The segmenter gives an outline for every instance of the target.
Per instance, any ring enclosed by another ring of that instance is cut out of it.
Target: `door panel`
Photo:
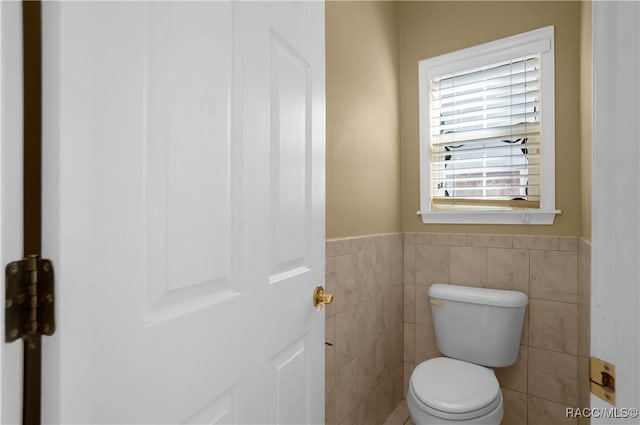
[[[59,196],[45,201],[44,252],[54,260],[59,286],[58,334],[48,342],[44,413],[46,421],[70,423],[322,423],[324,407],[324,312],[316,312],[311,301],[313,288],[324,281],[324,6],[321,2],[277,3],[212,2],[94,3],[44,3],[44,71],[52,81],[44,86],[45,156],[52,155],[45,165],[44,191]]]
[[[2,263],[0,299],[0,305],[5,305],[4,265],[23,257],[23,251],[23,131],[23,93],[22,58],[22,10],[20,2],[0,2],[0,135],[0,259]],[[23,344],[20,340],[12,344],[1,343],[0,357],[1,363],[0,376],[1,380],[0,393],[0,423],[5,424],[20,423],[21,417]],[[4,320],[1,320],[0,333],[4,341]]]
[[[602,359],[616,366],[616,404],[618,408],[637,408],[640,403],[640,337],[638,330],[640,319],[640,292],[638,286],[638,273],[640,269],[640,183],[637,170],[640,149],[638,145],[640,106],[640,5],[636,2],[593,2],[593,10],[593,167],[593,215],[592,226],[593,232],[591,264],[591,333],[590,344],[591,356]],[[603,416],[591,421],[600,424],[638,423],[638,418],[607,417]],[[602,409],[611,408],[610,404],[592,394],[590,407]],[[613,153],[623,149],[626,154],[620,155]]]
[[[216,303],[238,294],[232,277],[231,258],[239,255],[230,242],[238,237],[231,219],[239,217],[240,211],[231,207],[232,171],[238,168],[232,161],[231,151],[235,145],[230,125],[233,46],[233,6],[227,3],[159,3],[149,4],[148,52],[146,97],[143,107],[146,111],[146,121],[143,125],[145,156],[140,168],[145,169],[147,280],[147,320],[152,321]]]
[[[310,246],[310,200],[307,194],[311,192],[311,181],[308,168],[311,164],[309,160],[311,138],[309,116],[311,110],[309,65],[300,54],[277,33],[272,32],[270,39],[271,62],[272,66],[271,79],[271,205],[273,239],[271,252],[273,253],[271,282],[275,282],[282,278],[308,270],[307,262]]]
[[[272,400],[272,423],[283,424],[302,424],[311,423],[311,418],[310,400],[308,396],[310,392],[310,381],[309,372],[310,368],[309,341],[310,336],[306,334],[301,338],[285,348],[268,362],[272,368],[271,388]]]

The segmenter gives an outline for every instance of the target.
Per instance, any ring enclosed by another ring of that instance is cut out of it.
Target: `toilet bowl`
[[[499,425],[503,415],[503,400],[499,385],[492,367],[507,367],[516,362],[519,349],[525,310],[528,302],[527,296],[520,292],[441,284],[433,284],[429,291],[436,345],[444,356],[428,360],[418,364],[410,376],[406,402],[415,425],[447,424],[466,424]]]
[[[417,366],[412,375],[407,395],[407,403],[413,420],[416,425],[439,424],[475,424],[498,425],[503,418],[503,401],[498,382],[493,371],[485,367],[454,359],[440,357],[423,362]]]

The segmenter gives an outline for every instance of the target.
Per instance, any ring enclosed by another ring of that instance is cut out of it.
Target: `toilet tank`
[[[518,356],[525,311],[528,299],[524,293],[515,291],[490,289],[444,284],[433,284],[429,291],[433,321],[437,347],[445,356],[489,367],[505,367],[514,364]]]

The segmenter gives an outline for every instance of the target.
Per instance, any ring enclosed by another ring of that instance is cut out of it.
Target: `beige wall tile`
[[[416,244],[420,244],[431,245],[432,241],[432,235],[429,233],[417,233],[415,234],[414,243]]]
[[[366,245],[364,249],[379,249],[387,247],[393,244],[402,244],[402,233],[388,233],[386,234],[379,234],[370,236],[370,242]]]
[[[367,406],[370,410],[368,413],[364,412],[360,415],[359,420],[360,418],[369,417],[361,425],[372,424],[382,424],[384,420],[382,417],[384,407],[380,404],[381,400],[381,389],[379,388],[382,383],[381,381],[380,384],[376,386],[376,389],[370,393],[366,400]]]
[[[375,344],[367,347],[358,357],[357,372],[356,396],[357,402],[363,400],[369,392],[375,390],[377,380],[375,368]]]
[[[558,405],[564,422],[564,405],[574,406],[588,398],[587,372],[578,369],[578,357],[548,350],[557,350],[569,353],[588,352],[588,345],[582,335],[589,335],[589,327],[583,323],[588,309],[588,297],[583,287],[590,265],[590,257],[582,253],[591,247],[578,238],[498,235],[408,233],[402,238],[395,234],[327,241],[326,289],[344,298],[327,307],[326,340],[336,345],[326,347],[326,423],[382,424],[406,392],[411,373],[418,362],[441,355],[436,346],[428,297],[428,289],[432,283],[480,284],[495,288],[521,290],[531,297],[524,325],[521,350],[516,364],[508,368],[496,368],[496,374],[503,388],[505,411],[503,425],[525,423],[529,414],[529,422],[553,420]],[[578,307],[578,291],[585,305]]]
[[[513,235],[513,248],[520,248],[536,250],[559,250],[560,244],[559,237],[555,236],[533,236]]]
[[[366,244],[366,249],[371,250],[383,249],[384,248],[388,245],[387,240],[387,234],[380,234],[376,235],[372,235],[369,240],[369,244]]]
[[[450,283],[480,287],[484,287],[486,283],[487,267],[487,248],[471,247],[456,247],[451,247],[450,260]]]
[[[577,392],[578,396],[578,402],[577,406],[582,408],[590,406],[590,391],[589,368],[589,357],[578,357],[577,370],[577,380],[578,388]]]
[[[415,363],[419,363],[425,360],[442,356],[442,354],[437,349],[433,327],[431,326],[416,325],[415,340],[415,353],[414,355]]]
[[[577,356],[560,353],[529,347],[528,358],[528,394],[546,399],[555,401],[570,406],[575,406],[577,402]]]
[[[327,376],[332,375],[335,371],[335,344],[336,338],[335,315],[326,319],[325,332],[325,338],[326,342],[333,345],[325,345],[325,375]]]
[[[577,407],[583,408],[590,407],[590,391],[589,368],[589,358],[585,357],[578,357],[578,403]],[[578,417],[578,425],[590,425],[591,419],[587,417]]]
[[[376,341],[376,377],[377,385],[379,385],[386,376],[388,372],[388,368],[386,362],[386,358],[390,356],[384,352],[386,349],[388,354],[390,352],[388,347],[385,348],[385,338],[383,337]]]
[[[380,292],[380,286],[376,277],[375,268],[375,251],[362,251],[358,253],[358,275],[359,297],[359,302],[374,296]]]
[[[459,234],[437,233],[431,233],[431,245],[448,246],[468,246],[467,234]]]
[[[410,284],[415,284],[415,259],[416,261],[415,251],[416,247],[415,244],[405,244],[403,248],[404,249],[403,260],[404,264],[403,275],[403,281],[405,285]]]
[[[402,286],[398,285],[384,293],[384,299],[383,303],[384,311],[384,321],[385,331],[402,323],[403,319],[403,314],[402,310],[403,302],[403,290]]]
[[[521,392],[522,393],[526,393],[527,389],[527,355],[528,351],[526,346],[521,346],[518,354],[518,358],[515,364],[506,368],[496,368],[494,369],[496,376],[498,378],[501,387]]]
[[[350,412],[342,421],[339,425],[356,425],[358,424],[357,419],[359,404],[357,406],[353,408]]]
[[[397,326],[401,326],[403,322],[404,316],[403,306],[404,306],[404,287],[400,284],[393,287],[391,291],[393,299],[393,312],[392,314],[393,324]]]
[[[404,423],[409,416],[409,412],[406,401],[401,401],[395,408],[389,417],[385,420],[384,425],[404,425]]]
[[[559,250],[564,251],[571,251],[576,252],[578,249],[578,239],[577,237],[569,236],[563,236],[559,237]]]
[[[591,243],[589,240],[582,238],[578,238],[578,250],[579,252],[588,251],[590,252],[591,250]]]
[[[590,305],[591,274],[591,245],[582,239],[579,242],[578,265],[578,304]]]
[[[331,258],[327,258],[325,262],[325,290],[331,293],[336,294],[337,285],[336,278],[336,261],[335,256]],[[334,302],[325,306],[325,315],[328,317],[334,315],[336,311],[335,308],[336,300]]]
[[[391,345],[392,349],[391,366],[393,370],[395,370],[401,367],[403,362],[403,349],[404,333],[403,324],[399,323],[391,332]],[[399,376],[401,377],[401,372]]]
[[[383,295],[384,297],[383,301],[384,315],[383,313],[384,321],[384,328],[386,334],[394,324],[393,318],[394,308],[394,302],[391,290],[387,290]]]
[[[415,307],[415,322],[418,324],[432,326],[431,306],[428,294],[431,285],[425,285],[419,284],[416,285],[415,302],[414,309]]]
[[[529,396],[528,399],[528,425],[576,425],[577,422],[575,418],[566,418],[566,407],[565,405],[535,397]]]
[[[411,323],[416,323],[416,285],[409,284],[405,284],[404,287],[403,297],[404,299],[404,312],[403,310],[404,318],[404,322]]]
[[[325,246],[325,257],[328,258],[335,257],[336,255],[336,241],[334,240],[327,240]]]
[[[506,389],[502,389],[504,408],[504,416],[501,425],[527,425],[527,394]]]
[[[336,301],[327,309],[326,338],[335,345],[326,347],[327,392],[326,417],[329,423],[349,424],[354,423],[383,423],[380,415],[389,413],[388,409],[402,397],[404,344],[404,248],[401,234],[389,234],[338,240],[327,242],[327,253],[336,256],[326,259],[326,289],[336,294]],[[367,401],[372,406],[374,415],[367,414]],[[415,307],[415,301],[412,297],[410,304]],[[383,400],[382,407],[376,405]],[[413,357],[415,348],[410,351]]]
[[[387,377],[378,387],[376,390],[376,405],[377,409],[376,416],[376,423],[383,423],[386,419],[393,411],[396,405],[394,397],[394,389],[392,377]]]
[[[399,284],[400,286],[403,282],[404,276],[404,247],[402,244],[393,242],[390,246],[391,254],[391,260],[390,264],[391,270],[391,284],[394,285]]]
[[[416,237],[416,233],[414,232],[404,232],[403,237],[403,243],[406,244],[415,244]]]
[[[336,239],[332,240],[332,252],[335,256],[339,256],[356,253],[362,245],[362,241],[357,240],[361,238],[345,238],[343,239]]]
[[[588,357],[590,354],[590,305],[577,304],[578,322],[578,327],[577,338],[578,344],[577,351],[579,356]]]
[[[445,283],[449,283],[449,277],[450,255],[448,247],[421,245],[416,245],[416,284],[420,284]]]
[[[336,367],[339,369],[348,362],[355,358],[360,347],[361,337],[359,330],[358,315],[357,307],[353,307],[337,314],[336,315],[336,340],[335,344],[336,360]]]
[[[357,415],[357,411],[358,410],[354,409],[338,424],[341,425],[357,425],[357,418],[356,420]]]
[[[408,323],[404,323],[404,354],[403,358],[404,362],[414,362],[415,346],[415,325]]]
[[[335,304],[336,314],[351,307],[358,303],[359,299],[358,270],[358,254],[356,253],[336,257],[335,274],[335,283],[336,283],[334,304]]]
[[[395,399],[395,406],[399,403],[404,399],[403,384],[403,363],[401,363],[395,370],[393,374],[394,395]]]
[[[527,306],[525,313],[524,321],[523,326],[523,330],[521,338],[521,345],[528,346],[529,344],[529,307]]]
[[[386,399],[386,408],[381,418],[382,423],[392,414],[397,405],[397,402],[395,398],[395,378],[393,374],[392,374],[383,385],[383,392]]]
[[[381,414],[381,408],[378,404],[378,394],[377,390],[372,391],[369,395],[365,401],[367,411],[358,411],[358,425],[382,424],[383,419],[380,418]]]
[[[392,286],[391,281],[391,270],[389,254],[390,250],[386,249],[377,249],[375,252],[375,273],[378,285],[381,291],[384,291]]]
[[[395,233],[391,233],[387,235],[387,243],[391,244],[392,245],[402,245],[403,243],[403,235],[400,231]]]
[[[529,251],[525,249],[517,249],[487,248],[487,287],[491,288],[513,290],[520,291],[528,295],[529,293]]]
[[[355,237],[354,239],[358,240],[357,245],[357,251],[366,251],[375,249],[378,241],[384,238],[384,235],[371,235],[369,236],[365,236]]]
[[[491,235],[469,234],[468,237],[468,242],[470,246],[476,247],[499,248],[512,248],[513,244],[513,239],[512,235]]]
[[[373,399],[375,395],[375,392],[371,392],[355,407],[355,425],[363,425],[369,423],[373,423],[374,417],[372,410],[369,406],[370,403],[373,403]]]
[[[383,348],[382,346],[383,353],[384,375],[383,379],[387,379],[395,368],[395,364],[393,340],[393,336],[391,332],[388,332],[383,339]],[[400,362],[402,358],[399,356]]]
[[[335,389],[335,418],[336,422],[341,423],[349,413],[351,413],[355,408],[357,400],[357,379],[358,359],[356,358],[346,364],[336,372]]]
[[[415,364],[411,362],[404,362],[403,365],[403,395],[406,399],[407,390],[408,391],[409,380],[415,366]]]
[[[373,304],[365,301],[360,303],[356,306],[356,316],[359,347],[356,348],[356,355],[360,354],[364,348],[375,342],[377,337],[378,331],[375,327],[375,312],[372,311],[374,307]]]
[[[535,298],[577,303],[577,253],[573,252],[555,251],[530,251],[530,297]]]
[[[531,299],[529,305],[529,346],[576,355],[577,355],[578,323],[577,324],[578,317],[577,304],[534,299]]]
[[[364,251],[374,249],[376,241],[383,239],[386,235],[371,235],[367,236],[358,236],[351,238],[355,246],[356,251]]]
[[[331,425],[336,423],[335,416],[335,386],[336,374],[331,375],[326,377],[325,382],[325,424]]]
[[[383,293],[378,293],[373,299],[368,301],[373,307],[369,310],[370,318],[374,325],[374,339],[378,339],[382,337],[385,332],[384,313],[384,299],[385,297]]]

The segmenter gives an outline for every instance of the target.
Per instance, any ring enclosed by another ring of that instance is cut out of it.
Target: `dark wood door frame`
[[[24,126],[23,165],[23,237],[24,257],[41,253],[41,224],[42,132],[42,68],[41,64],[42,56],[41,5],[40,1],[24,0],[22,4],[23,40],[23,120]],[[23,424],[41,424],[41,373],[42,355],[40,334],[24,336],[24,358],[23,386]]]

